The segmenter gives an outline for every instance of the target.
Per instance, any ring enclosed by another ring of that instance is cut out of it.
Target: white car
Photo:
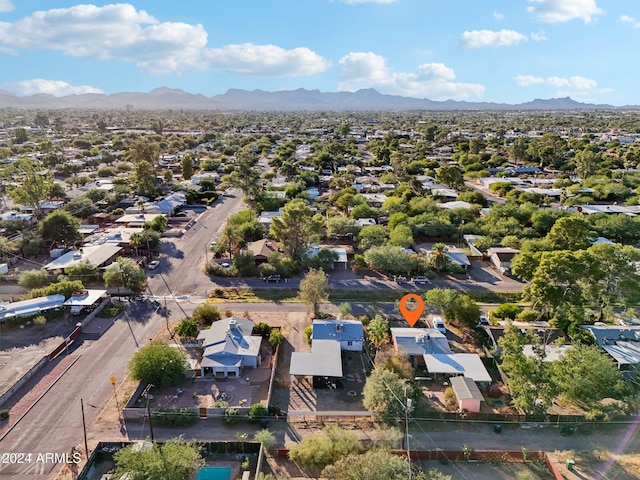
[[[442,318],[438,316],[434,316],[432,320],[432,322],[433,328],[437,329],[440,333],[445,334],[446,334],[446,327],[444,322]]]
[[[154,270],[159,266],[160,262],[158,260],[154,260],[149,263],[147,268],[150,270]]]

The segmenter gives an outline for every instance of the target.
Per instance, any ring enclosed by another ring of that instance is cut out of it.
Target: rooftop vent
[[[341,323],[337,323],[336,326],[336,331],[339,333],[343,332],[344,328],[344,325]]]

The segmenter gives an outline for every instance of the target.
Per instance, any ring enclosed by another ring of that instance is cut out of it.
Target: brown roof
[[[278,251],[278,245],[271,240],[267,239],[264,239],[249,243],[247,246],[247,250],[251,251],[256,259],[268,259],[271,254]]]

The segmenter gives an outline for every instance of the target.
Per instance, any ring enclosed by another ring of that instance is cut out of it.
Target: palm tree
[[[389,341],[389,324],[387,320],[380,315],[376,315],[369,323],[367,327],[367,332],[369,339],[374,346],[376,351],[383,345]]]
[[[224,245],[226,249],[229,254],[229,258],[232,258],[232,254],[239,245],[242,240],[242,238],[238,231],[234,228],[230,226],[226,226],[220,236],[220,242]]]
[[[445,267],[447,258],[446,253],[447,249],[444,243],[437,243],[433,246],[432,253],[432,260],[434,268],[438,271],[442,271]]]

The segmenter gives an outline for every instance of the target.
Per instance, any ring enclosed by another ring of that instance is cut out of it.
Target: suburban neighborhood
[[[160,459],[189,479],[371,478],[640,479],[640,382],[640,126],[635,112],[615,111],[599,117],[582,110],[511,112],[252,112],[120,110],[29,110],[0,108],[1,194],[0,249],[0,478],[109,479],[151,478]],[[417,322],[409,322],[399,306],[406,301]]]

